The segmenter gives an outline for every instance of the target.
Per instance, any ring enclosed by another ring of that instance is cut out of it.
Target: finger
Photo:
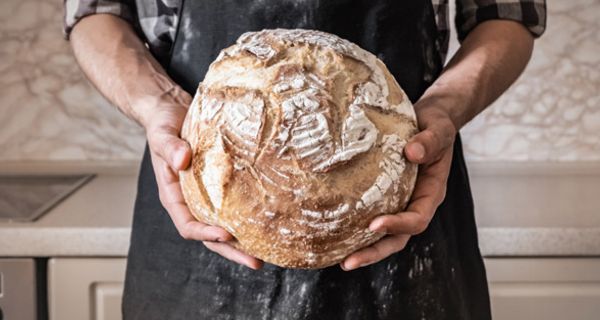
[[[186,169],[190,164],[192,152],[188,143],[178,137],[178,130],[169,126],[164,126],[156,129],[148,135],[149,144],[151,149],[155,153],[168,163],[171,169],[175,172]]]
[[[157,183],[159,187],[159,194],[161,202],[169,214],[176,228],[182,237],[187,240],[196,240],[203,241],[208,248],[220,254],[229,259],[248,266],[254,269],[258,269],[262,266],[262,262],[232,247],[223,242],[233,240],[233,236],[225,230],[219,227],[208,225],[198,221],[194,218],[185,203],[178,180],[163,160],[159,157],[153,157],[153,166],[157,172]]]
[[[250,268],[255,270],[259,269],[263,266],[263,262],[241,251],[236,249],[227,243],[211,242],[204,242],[204,244],[207,248],[220,255],[232,261],[246,266]]]
[[[405,154],[408,160],[414,163],[421,164],[430,163],[440,158],[442,153],[453,144],[455,137],[455,130],[454,132],[450,121],[440,120],[430,122],[432,123],[423,129],[423,130],[412,137],[407,144],[404,149]]]
[[[162,204],[167,211],[180,235],[187,240],[210,241],[228,241],[233,239],[232,235],[225,230],[219,227],[209,225],[196,220],[189,210],[186,204],[176,175],[172,173],[170,169],[162,159],[158,157],[153,157],[152,160],[159,190],[159,197]]]
[[[340,266],[347,271],[351,270],[378,262],[394,253],[403,250],[411,236],[403,234],[401,235],[395,235],[387,236],[369,246],[359,250],[349,256],[341,262]]]
[[[234,237],[222,228],[216,226],[212,226],[196,220],[191,214],[187,206],[183,204],[175,203],[170,203],[165,206],[165,208],[168,212],[175,226],[182,238],[186,240],[207,241],[212,241],[223,242],[232,240]]]
[[[155,152],[151,152],[151,159],[154,170],[155,176],[156,176],[159,187],[167,183],[179,182],[179,177],[171,168],[166,161]]]
[[[393,214],[379,216],[372,221],[369,227],[372,231],[381,232],[392,234],[406,234],[415,235],[424,231],[427,227],[437,208],[442,201],[445,193],[445,187],[443,187],[434,179],[426,179],[418,183],[409,205],[404,212]]]
[[[427,227],[439,205],[443,202],[446,194],[447,183],[452,157],[452,149],[448,149],[441,159],[430,165],[425,166],[419,173],[415,187],[409,204],[405,211],[395,214],[379,216],[372,221],[369,227],[372,231],[383,232],[393,234],[406,234],[415,235],[423,232]]]

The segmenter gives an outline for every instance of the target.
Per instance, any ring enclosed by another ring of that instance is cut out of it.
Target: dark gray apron
[[[123,302],[124,319],[435,319],[490,319],[489,299],[484,268],[478,246],[472,199],[460,139],[457,135],[446,198],[425,232],[411,238],[405,249],[376,264],[349,272],[342,271],[338,265],[319,270],[284,269],[267,263],[262,270],[255,271],[227,260],[205,248],[201,242],[182,240],[159,200],[156,183],[148,151],[144,155],[139,180]],[[434,14],[430,0],[261,0],[187,0],[182,4],[179,27],[170,60],[161,62],[171,77],[187,91],[192,94],[221,49],[230,45],[244,32],[270,28],[294,28],[317,29],[335,34],[354,42],[381,58],[414,103],[436,78],[443,67],[436,43],[437,33]]]

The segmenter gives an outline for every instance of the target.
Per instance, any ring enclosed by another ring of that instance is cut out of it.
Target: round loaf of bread
[[[351,253],[380,239],[384,234],[369,231],[368,225],[376,216],[395,213],[404,209],[411,195],[416,180],[417,166],[405,160],[403,149],[408,139],[417,132],[415,112],[410,101],[383,63],[372,54],[352,43],[337,36],[319,31],[275,29],[245,33],[231,46],[223,50],[212,64],[198,88],[183,125],[182,136],[193,149],[192,163],[188,170],[180,172],[180,181],[185,199],[192,213],[198,220],[224,228],[237,239],[231,243],[237,248],[268,263],[291,268],[321,268],[335,264]]]

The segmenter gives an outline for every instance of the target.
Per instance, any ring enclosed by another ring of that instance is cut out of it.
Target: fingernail
[[[413,147],[412,147],[415,158],[418,160],[422,159],[425,155],[425,150],[422,144],[418,143],[415,143]]]
[[[247,264],[246,266],[253,270],[257,270],[261,269],[261,266],[259,265],[254,265],[250,263],[251,264]]]
[[[180,147],[176,149],[173,156],[173,165],[175,168],[173,169],[180,170],[183,165],[186,149],[182,147]]]
[[[345,271],[349,271],[351,269],[347,269],[349,268],[345,266],[345,263],[340,263],[340,267]]]
[[[372,227],[368,228],[373,232],[387,233],[387,229],[383,227],[376,227],[370,228]]]
[[[369,226],[370,231],[375,232],[387,233],[387,229],[384,227],[380,225],[372,226],[373,225]]]
[[[181,162],[182,162],[182,155],[179,150],[180,149],[176,149],[172,156],[172,164],[173,170],[178,170]]]
[[[367,266],[373,263],[374,262],[365,262],[359,265],[354,267],[351,267],[345,266],[343,264],[342,269],[345,271],[350,271]]]

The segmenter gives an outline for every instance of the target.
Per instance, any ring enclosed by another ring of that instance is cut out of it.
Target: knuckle
[[[207,231],[207,226],[200,226],[202,227],[198,227],[197,234],[198,238],[203,241],[206,241],[213,242],[216,240],[214,236],[211,236],[208,230]]]
[[[445,184],[444,184],[441,189],[442,190],[438,193],[438,197],[436,199],[436,203],[435,201],[436,207],[442,204],[446,197],[447,188],[446,188]]]
[[[202,242],[205,246],[206,247],[210,250],[213,251],[215,251],[214,247],[215,245],[215,243],[210,241],[202,241]]]
[[[433,183],[434,190],[436,191],[435,194],[439,197],[444,197],[446,192],[446,183],[440,179],[435,179]]]
[[[168,212],[168,203],[167,198],[164,193],[159,191],[159,200],[163,206]]]
[[[157,155],[160,160],[166,161],[168,160],[168,156],[167,158],[168,153],[166,149],[167,143],[166,144],[164,140],[157,139],[152,142],[151,143],[149,139],[149,147],[152,152]]]
[[[164,139],[160,145],[158,146],[157,147],[158,151],[162,158],[166,161],[168,161],[169,157],[169,154],[172,152],[173,146],[169,139]]]
[[[453,124],[449,120],[448,123],[436,123],[436,125],[422,132],[427,140],[429,140],[436,148],[440,149],[444,149],[449,147],[453,145],[456,136]]]
[[[148,146],[151,152],[155,154],[160,155],[160,148],[161,144],[156,136],[151,134],[148,134],[147,137],[148,142]]]
[[[422,144],[425,149],[425,163],[429,163],[439,158],[441,153],[441,141],[439,136],[435,131],[427,130],[422,133],[424,134],[420,140]]]
[[[185,240],[192,240],[190,235],[188,231],[183,230],[179,230],[179,233],[181,237]]]
[[[185,226],[178,228],[178,231],[181,237],[185,240],[193,240],[193,235],[189,227],[188,228],[186,224]]]
[[[448,141],[453,142],[455,138],[457,130],[456,126],[455,125],[450,119],[446,119],[442,126],[444,134],[444,136],[447,140]]]
[[[171,211],[173,208],[171,199],[169,199],[169,196],[165,190],[163,190],[158,192],[158,199],[167,212],[171,213]]]
[[[164,159],[166,159],[165,157],[179,145],[180,140],[176,132],[171,129],[172,132],[167,131],[164,129],[155,129],[155,132],[148,132],[147,137],[150,150],[158,154]]]
[[[384,253],[380,247],[376,246],[372,249],[375,249],[370,253],[372,253],[368,258],[367,260],[371,261],[377,258],[378,257],[382,256]]]
[[[399,243],[398,247],[398,251],[404,250],[406,248],[407,242],[403,237]]]
[[[426,140],[429,142],[437,145],[440,141],[440,137],[438,132],[430,129],[423,131],[423,134]]]
[[[417,220],[415,222],[414,226],[413,235],[419,234],[425,231],[427,228],[431,219],[426,216],[421,214]]]

